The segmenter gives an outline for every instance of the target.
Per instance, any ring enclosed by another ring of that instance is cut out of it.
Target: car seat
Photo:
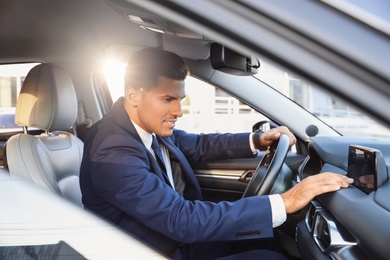
[[[17,103],[15,117],[15,123],[24,128],[24,133],[12,136],[7,142],[6,148],[6,157],[10,175],[28,180],[37,185],[45,188],[69,200],[78,205],[82,206],[79,182],[79,173],[83,150],[83,142],[76,136],[68,131],[75,123],[77,116],[77,98],[71,78],[64,69],[52,64],[40,64],[31,69],[24,81]],[[42,129],[43,133],[39,135],[28,134],[28,128]]]

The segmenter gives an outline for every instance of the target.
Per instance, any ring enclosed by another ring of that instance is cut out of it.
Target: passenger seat
[[[83,150],[83,142],[77,137],[66,130],[72,129],[77,117],[77,98],[71,78],[64,69],[52,64],[40,64],[31,69],[24,82],[17,102],[15,118],[15,123],[25,128],[24,133],[12,136],[7,142],[6,149],[7,162],[11,176],[21,177],[47,189],[69,200],[78,205],[82,206],[79,182],[79,171],[81,163]],[[45,131],[40,135],[28,135],[28,128],[37,128]]]

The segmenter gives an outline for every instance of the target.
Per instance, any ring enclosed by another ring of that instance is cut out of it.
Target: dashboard
[[[302,166],[299,173],[301,179],[328,171],[350,176],[355,180],[354,184],[347,188],[333,193],[324,194],[317,197],[312,201],[306,213],[305,219],[298,224],[296,235],[297,244],[303,259],[386,259],[390,254],[390,248],[387,243],[390,239],[390,183],[389,179],[390,143],[369,139],[346,137],[314,137],[307,140],[309,154]],[[370,183],[364,182],[370,179]]]

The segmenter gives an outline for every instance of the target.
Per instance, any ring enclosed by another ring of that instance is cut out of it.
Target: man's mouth
[[[165,120],[164,122],[171,126],[173,129],[175,126],[176,120]]]

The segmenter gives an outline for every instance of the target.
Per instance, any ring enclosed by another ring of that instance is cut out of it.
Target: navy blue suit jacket
[[[100,215],[159,250],[167,254],[173,252],[180,243],[189,244],[199,242],[225,241],[272,237],[273,233],[271,210],[268,197],[252,197],[239,200],[235,202],[225,202],[215,203],[203,201],[199,185],[188,161],[249,157],[253,155],[249,145],[249,133],[239,134],[210,134],[204,135],[190,134],[176,129],[171,137],[160,138],[160,142],[169,150],[170,156],[176,158],[182,169],[183,178],[186,184],[183,197],[165,183],[157,164],[152,155],[142,142],[126,112],[123,107],[123,97],[113,105],[111,110],[105,117],[90,128],[85,141],[84,154],[80,175],[80,181],[83,203],[85,207]]]

